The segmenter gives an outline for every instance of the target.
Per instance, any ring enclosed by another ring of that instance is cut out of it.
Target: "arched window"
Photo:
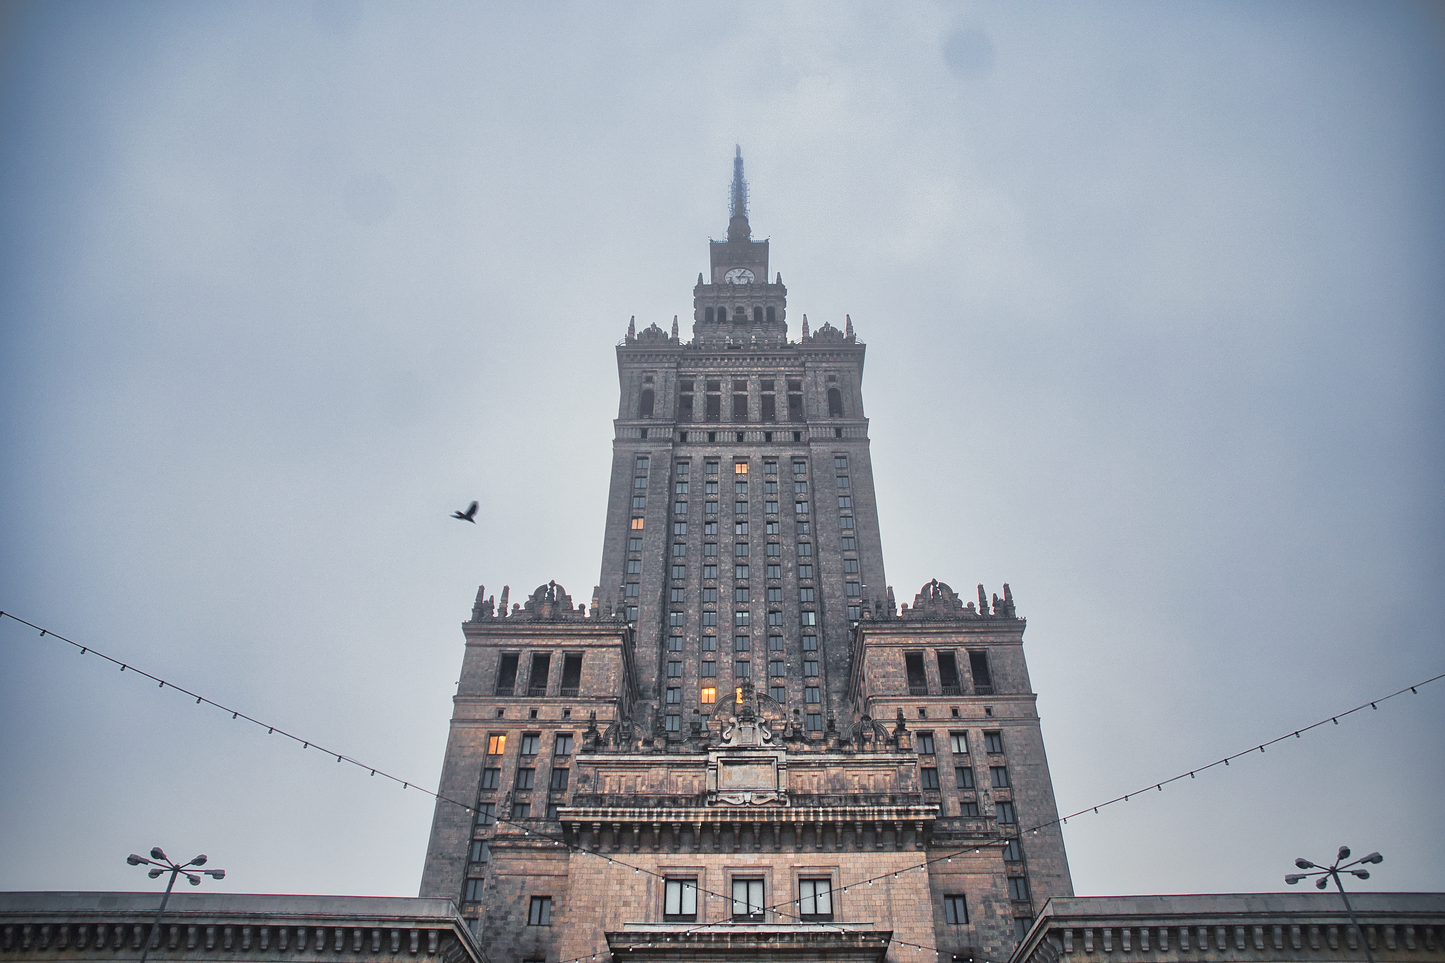
[[[639,408],[639,417],[648,418],[652,417],[654,412],[654,400],[655,396],[652,387],[642,390]]]
[[[843,408],[841,394],[840,390],[836,387],[828,388],[828,412],[830,417],[841,417],[843,414]]]
[[[717,317],[718,323],[727,323],[727,309],[724,307],[719,307],[717,310],[718,319]]]
[[[755,306],[753,313],[753,318],[755,323],[763,323],[763,308],[760,306]]]
[[[766,319],[768,323],[774,323],[776,319],[775,316],[775,307],[769,305],[766,309]]]
[[[714,322],[715,311],[713,307],[707,307],[705,310],[705,322],[710,324]]]

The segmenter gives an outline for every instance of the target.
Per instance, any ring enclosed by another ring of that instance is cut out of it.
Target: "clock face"
[[[727,283],[744,284],[753,283],[755,279],[754,273],[746,268],[734,268],[725,273],[724,278]]]

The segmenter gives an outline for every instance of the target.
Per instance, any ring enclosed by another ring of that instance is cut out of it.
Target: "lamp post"
[[[1382,854],[1375,852],[1348,863],[1343,862],[1349,859],[1351,852],[1347,846],[1340,846],[1334,865],[1322,866],[1303,858],[1297,858],[1294,865],[1301,870],[1316,870],[1312,872],[1285,875],[1285,882],[1291,886],[1307,878],[1317,876],[1316,887],[1321,890],[1326,889],[1331,877],[1337,886],[1352,924],[1357,932],[1369,963],[1375,963],[1367,939],[1354,914],[1340,879],[1342,871],[1361,879],[1369,879],[1369,870],[1350,868],[1366,864],[1377,864],[1383,861]]]
[[[152,943],[155,939],[171,892],[178,875],[185,875],[192,886],[199,886],[203,874],[217,880],[224,879],[225,870],[199,870],[207,861],[206,855],[202,854],[183,864],[179,864],[168,857],[160,847],[154,847],[150,852],[150,859],[134,854],[129,855],[125,861],[132,866],[144,864],[150,866],[148,876],[154,880],[167,871],[171,875],[162,901],[143,948],[140,963],[145,963]],[[193,867],[198,872],[189,872]]]

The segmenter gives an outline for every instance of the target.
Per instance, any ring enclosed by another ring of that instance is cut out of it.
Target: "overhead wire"
[[[1069,819],[1094,812],[1152,790],[1162,791],[1164,786],[1214,768],[1254,752],[1263,753],[1267,747],[1328,724],[1339,725],[1339,720],[1367,708],[1378,709],[1377,705],[1445,678],[1444,672],[1376,698],[1261,743],[1105,801],[1020,829],[1016,837],[971,845],[904,867],[838,886],[840,896],[851,889],[898,877],[903,873],[1006,845],[1009,839],[1038,834],[1040,830],[1065,824]],[[5,611],[0,611],[0,619],[7,618],[38,631],[41,638],[51,637],[77,648],[81,655],[91,654],[120,668],[121,672],[129,671],[181,693],[205,705],[231,713],[233,720],[242,720],[301,744],[303,749],[316,749],[340,763],[344,762],[401,785],[403,789],[414,789],[443,803],[455,806],[475,816],[481,812],[480,804],[471,805],[430,790],[350,756],[256,718],[63,635]],[[508,817],[490,813],[492,821],[519,829],[526,835],[551,842],[576,853],[592,856],[648,877],[666,880],[669,876],[612,857]],[[802,901],[788,900],[762,906],[762,911],[803,921],[801,915],[783,909]],[[910,947],[920,951],[938,951],[938,948],[891,938],[890,944]],[[697,894],[730,901],[731,896],[695,887]],[[676,932],[689,933],[717,926],[721,923],[704,923]],[[560,963],[582,963],[599,958],[596,953]],[[821,921],[819,925],[844,929]]]

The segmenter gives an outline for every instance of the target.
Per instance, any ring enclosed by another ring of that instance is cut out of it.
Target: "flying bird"
[[[452,513],[451,518],[459,520],[464,520],[475,524],[475,519],[474,517],[478,510],[479,505],[477,501],[472,501],[469,507],[464,511],[456,511]]]

